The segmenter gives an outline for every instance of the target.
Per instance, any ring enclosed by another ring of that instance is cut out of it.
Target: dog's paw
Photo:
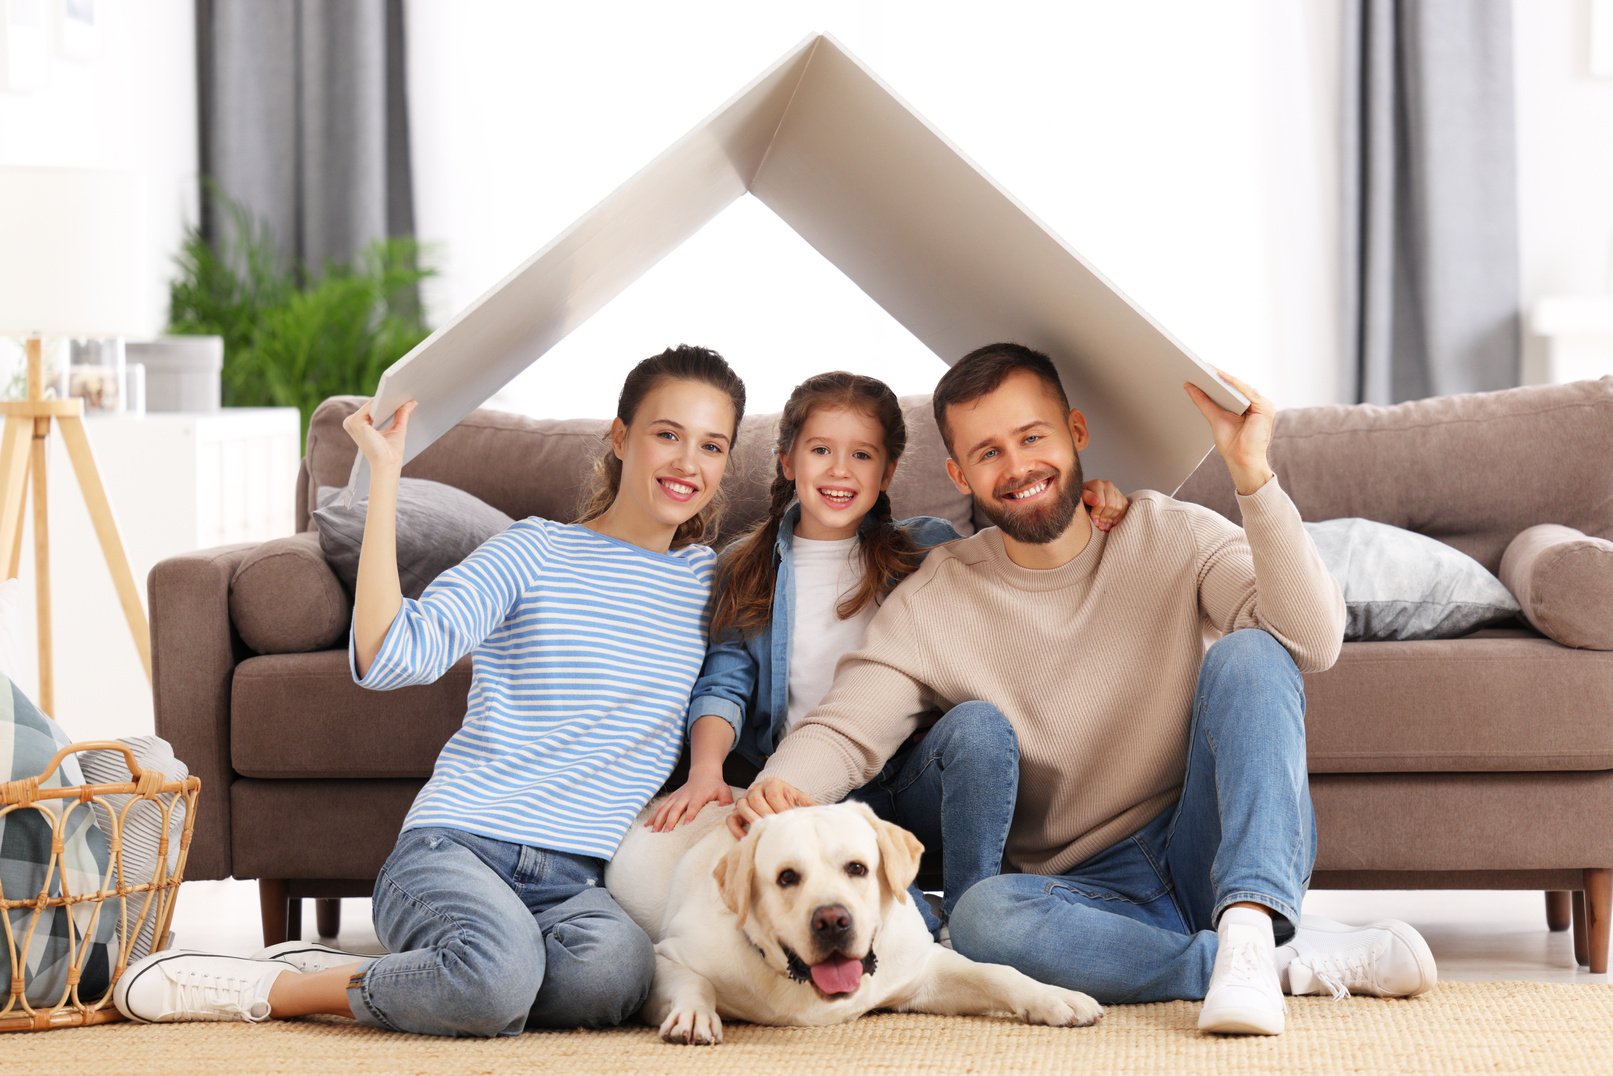
[[[673,1010],[661,1024],[659,1032],[664,1041],[675,1044],[692,1045],[714,1045],[722,1042],[722,1026],[720,1018],[716,1011],[691,1008]]]
[[[1089,1026],[1100,1020],[1103,1014],[1102,1008],[1092,997],[1079,992],[1053,987],[1046,987],[1032,997],[1021,1014],[1027,1023],[1051,1026]]]

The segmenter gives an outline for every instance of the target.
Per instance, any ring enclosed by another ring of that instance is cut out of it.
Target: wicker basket
[[[156,770],[141,770],[129,748],[114,741],[74,742],[56,753],[40,776],[0,784],[0,818],[19,810],[38,810],[49,822],[52,834],[51,860],[37,892],[26,895],[0,892],[0,921],[4,925],[11,971],[11,992],[0,1007],[0,1031],[29,1030],[89,1025],[122,1019],[112,1003],[112,988],[124,970],[143,927],[150,921],[153,951],[165,944],[192,836],[200,777],[171,780]],[[73,914],[60,917],[68,924],[70,965],[63,992],[49,1008],[31,1004],[26,996],[24,956],[37,929],[55,919],[55,910],[89,902],[94,908],[84,925]],[[108,864],[99,889],[90,893],[70,893],[64,877],[57,896],[48,895],[58,874],[68,825],[83,810],[110,822]],[[123,827],[135,805],[154,801],[161,813],[161,834],[155,874],[148,878],[127,878],[123,868]],[[132,776],[129,783],[42,788],[69,754],[91,750],[114,750],[123,753]],[[93,937],[103,912],[120,917],[115,937],[115,960],[105,994],[95,998],[81,998],[78,988],[91,947],[84,939]],[[183,803],[184,814],[178,852],[173,869],[169,870],[169,833],[174,811]],[[12,928],[12,911],[31,909],[21,936]],[[119,813],[103,796],[131,795]],[[47,803],[68,800],[58,811]]]

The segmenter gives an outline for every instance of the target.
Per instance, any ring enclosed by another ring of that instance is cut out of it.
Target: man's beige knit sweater
[[[1086,548],[1070,563],[1048,571],[1022,568],[1007,558],[1000,531],[992,528],[933,550],[918,571],[892,593],[872,622],[862,648],[841,658],[831,692],[783,741],[762,771],[832,803],[870,780],[915,729],[921,714],[976,699],[997,705],[1018,733],[1021,760],[1018,800],[1007,848],[1007,861],[1022,872],[1062,873],[1137,830],[1177,800],[1184,777],[1193,691],[1204,650],[1204,629],[1265,628],[1289,651],[1302,671],[1325,670],[1339,654],[1345,617],[1343,601],[1286,494],[1273,478],[1252,495],[1240,498],[1244,530],[1205,508],[1146,491],[1137,494],[1124,520],[1108,534],[1094,530]]]

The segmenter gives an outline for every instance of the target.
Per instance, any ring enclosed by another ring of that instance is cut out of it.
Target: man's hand
[[[1129,499],[1112,482],[1102,479],[1094,479],[1083,483],[1083,501],[1088,507],[1092,523],[1098,530],[1107,532],[1119,522],[1129,508]]]
[[[1226,462],[1238,493],[1245,496],[1254,493],[1272,477],[1268,454],[1276,410],[1273,404],[1245,383],[1217,368],[1216,373],[1250,400],[1248,409],[1240,415],[1225,410],[1198,387],[1187,382],[1184,388],[1209,425],[1218,451]]]
[[[727,825],[736,838],[742,838],[748,830],[751,824],[766,815],[776,814],[788,809],[815,805],[815,801],[803,792],[777,778],[766,778],[756,782],[736,804],[735,810],[729,817]]]
[[[692,773],[685,784],[663,801],[645,825],[655,831],[660,832],[673,829],[682,822],[693,820],[706,804],[715,801],[723,806],[732,803],[732,792],[720,772],[715,775],[703,775]]]

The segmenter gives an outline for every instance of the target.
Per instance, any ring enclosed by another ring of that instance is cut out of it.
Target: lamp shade
[[[134,335],[142,329],[144,207],[139,176],[125,171],[45,167],[0,167],[0,335],[106,337]]]

